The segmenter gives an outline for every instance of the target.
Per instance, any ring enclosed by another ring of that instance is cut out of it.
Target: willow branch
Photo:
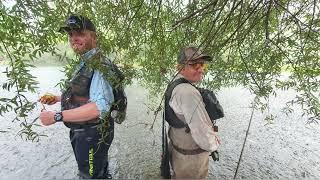
[[[245,61],[241,51],[240,45],[238,43],[238,49],[240,56],[241,61],[242,61],[245,66],[245,68],[250,75],[251,79],[253,80],[254,84],[256,84],[259,90],[262,91],[262,88],[261,87],[256,80],[252,72],[249,68],[247,62]],[[256,95],[257,93],[253,90]]]
[[[222,27],[224,26],[225,27],[224,30],[226,30],[228,24],[231,16],[239,5],[242,4],[243,0],[239,1],[236,5],[235,2],[235,0],[232,7],[226,18],[225,18],[221,24],[220,24],[215,32],[216,33],[213,33],[211,41],[214,41],[217,33],[218,33],[221,28]]]
[[[143,3],[143,1],[141,1],[141,2],[137,8],[136,12],[135,10],[133,17],[132,15],[132,18],[130,18],[129,23],[128,23],[126,32],[128,32],[130,28],[131,24],[137,15],[139,11],[142,7]]]
[[[201,42],[200,46],[202,46],[202,44],[204,44],[207,40],[208,38],[209,40],[209,35],[210,35],[214,27],[216,22],[220,16],[222,12],[228,1],[224,1],[226,2],[224,3],[222,8],[220,10],[218,14],[214,20],[213,21],[209,31],[208,32],[206,37],[205,35],[205,39]],[[228,17],[220,24],[220,25],[216,31],[214,32],[212,37],[215,37],[215,34],[217,34],[220,28],[224,23],[225,21]]]
[[[21,90],[20,92],[18,81],[14,81],[16,90],[17,96],[19,100],[20,107],[23,107],[23,105],[22,101],[21,96],[24,96],[21,94]],[[11,65],[13,68],[14,64],[14,61],[4,41],[1,37],[0,40],[3,45],[8,56],[10,60]],[[12,68],[12,71],[15,75],[15,70],[16,69]],[[26,124],[27,122],[27,121],[25,117],[23,117],[25,122]]]
[[[269,37],[269,27],[270,15],[272,3],[272,0],[270,0],[269,3],[268,8],[266,13],[265,22],[265,34],[266,44],[268,43]]]
[[[225,46],[225,44],[227,44],[232,37],[239,31],[246,22],[256,11],[256,10],[260,4],[261,4],[262,0],[260,0],[256,5],[252,11],[251,11],[247,17],[236,29],[227,39],[226,41],[221,44],[221,47]]]
[[[290,14],[292,18],[293,18],[299,22],[303,25],[307,27],[309,26],[303,22],[298,18],[295,16],[297,15],[295,15],[290,11],[282,5],[280,3],[279,4],[277,0],[274,0],[275,3],[284,10]],[[310,28],[310,30],[318,34],[319,34],[319,32],[315,30]]]
[[[198,14],[198,13],[203,11],[207,9],[211,6],[215,6],[217,4],[218,0],[216,0],[212,2],[197,10],[185,17],[181,19],[176,21],[172,26],[173,29],[177,28],[177,27],[185,21],[192,18],[194,16]]]

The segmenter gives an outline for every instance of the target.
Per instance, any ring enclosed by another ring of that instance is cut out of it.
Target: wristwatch
[[[54,120],[57,122],[62,122],[63,121],[63,117],[62,112],[57,112],[54,116]]]

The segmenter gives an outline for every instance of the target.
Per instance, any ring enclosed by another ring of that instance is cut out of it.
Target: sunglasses
[[[209,65],[203,62],[196,62],[198,63],[187,64],[193,68],[193,69],[198,70],[201,68],[204,68],[202,69],[206,70],[208,66]]]

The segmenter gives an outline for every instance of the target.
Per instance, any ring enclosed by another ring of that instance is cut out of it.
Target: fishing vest
[[[173,131],[172,132],[173,128],[169,128],[168,135],[170,139],[170,143],[173,148],[180,153],[186,155],[196,155],[205,152],[205,150],[201,149],[194,141],[190,133],[190,129],[186,122],[182,120],[184,118],[182,117],[178,117],[170,106],[169,103],[174,88],[179,84],[184,83],[188,83],[187,79],[181,78],[170,83],[165,93],[165,109],[164,114],[165,116],[165,120],[169,123],[170,127],[177,128],[177,130]],[[185,141],[189,142],[187,147],[185,147],[186,149],[180,147],[178,142],[180,141],[181,143],[181,138],[180,140],[173,138],[175,137],[179,137],[185,139],[182,141],[186,142]],[[173,132],[176,132],[177,134],[173,136],[172,135]],[[184,130],[182,129],[185,128]]]
[[[176,115],[172,108],[170,107],[169,102],[170,101],[173,90],[176,86],[183,83],[187,83],[193,86],[198,90],[201,95],[202,98],[205,105],[206,112],[207,112],[213,124],[215,124],[215,120],[224,117],[224,114],[223,109],[213,92],[209,90],[201,88],[199,88],[190,83],[189,81],[184,78],[179,78],[168,85],[168,86],[165,93],[165,119],[168,123],[171,126],[175,128],[187,128],[186,131],[187,132],[189,128],[187,124],[179,119]]]
[[[179,119],[176,115],[172,108],[170,107],[169,102],[170,101],[173,90],[178,84],[185,83],[189,83],[186,79],[182,78],[181,78],[179,79],[178,79],[169,84],[166,90],[165,95],[165,119],[168,123],[171,126],[175,128],[187,128],[188,130],[188,125],[184,122]]]
[[[216,97],[213,92],[209,90],[196,87],[187,80],[183,78],[179,78],[174,81],[168,85],[168,86],[165,93],[165,109],[164,118],[168,123],[171,127],[179,129],[183,128],[187,128],[185,130],[186,135],[182,135],[190,141],[193,141],[191,135],[189,134],[191,129],[187,126],[189,125],[183,121],[177,117],[177,116],[169,104],[172,94],[173,91],[176,86],[183,83],[187,83],[195,87],[199,92],[200,93],[205,106],[205,108],[215,129],[218,126],[215,126],[215,120],[223,117],[224,115],[223,110]],[[191,149],[185,149],[181,148],[174,144],[174,142],[171,142],[171,144],[175,150],[176,150],[182,154],[187,155],[194,155],[199,154],[203,152],[205,152],[205,150],[198,148],[190,150]],[[170,135],[171,128],[169,129],[169,133]],[[214,158],[215,162],[218,158]],[[217,151],[214,152],[217,153]]]
[[[61,98],[61,106],[62,110],[67,110],[76,108],[88,103],[89,103],[89,96],[90,86],[93,74],[93,70],[91,70],[84,65],[79,71],[70,81],[67,87],[69,87],[62,93]],[[100,119],[96,118],[89,121],[76,123],[64,122],[65,125],[70,128],[76,128],[81,126],[82,125],[96,125],[99,120]]]

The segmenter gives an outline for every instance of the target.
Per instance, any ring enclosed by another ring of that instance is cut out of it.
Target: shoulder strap
[[[118,88],[122,88],[122,84],[125,78],[123,73],[116,64],[112,62],[109,58],[105,57],[101,52],[102,51],[98,51],[96,55],[99,59],[100,57],[100,63],[102,64],[98,64],[97,70],[101,69],[100,70],[104,71],[106,70],[108,75],[107,75],[106,79],[112,84],[112,87],[118,89]]]
[[[169,124],[171,126],[175,128],[182,128],[187,127],[189,126],[178,118],[173,110],[169,105],[169,101],[170,101],[173,90],[176,86],[180,84],[185,83],[191,84],[189,81],[183,78],[179,78],[181,79],[178,79],[169,84],[165,93],[165,119]]]

